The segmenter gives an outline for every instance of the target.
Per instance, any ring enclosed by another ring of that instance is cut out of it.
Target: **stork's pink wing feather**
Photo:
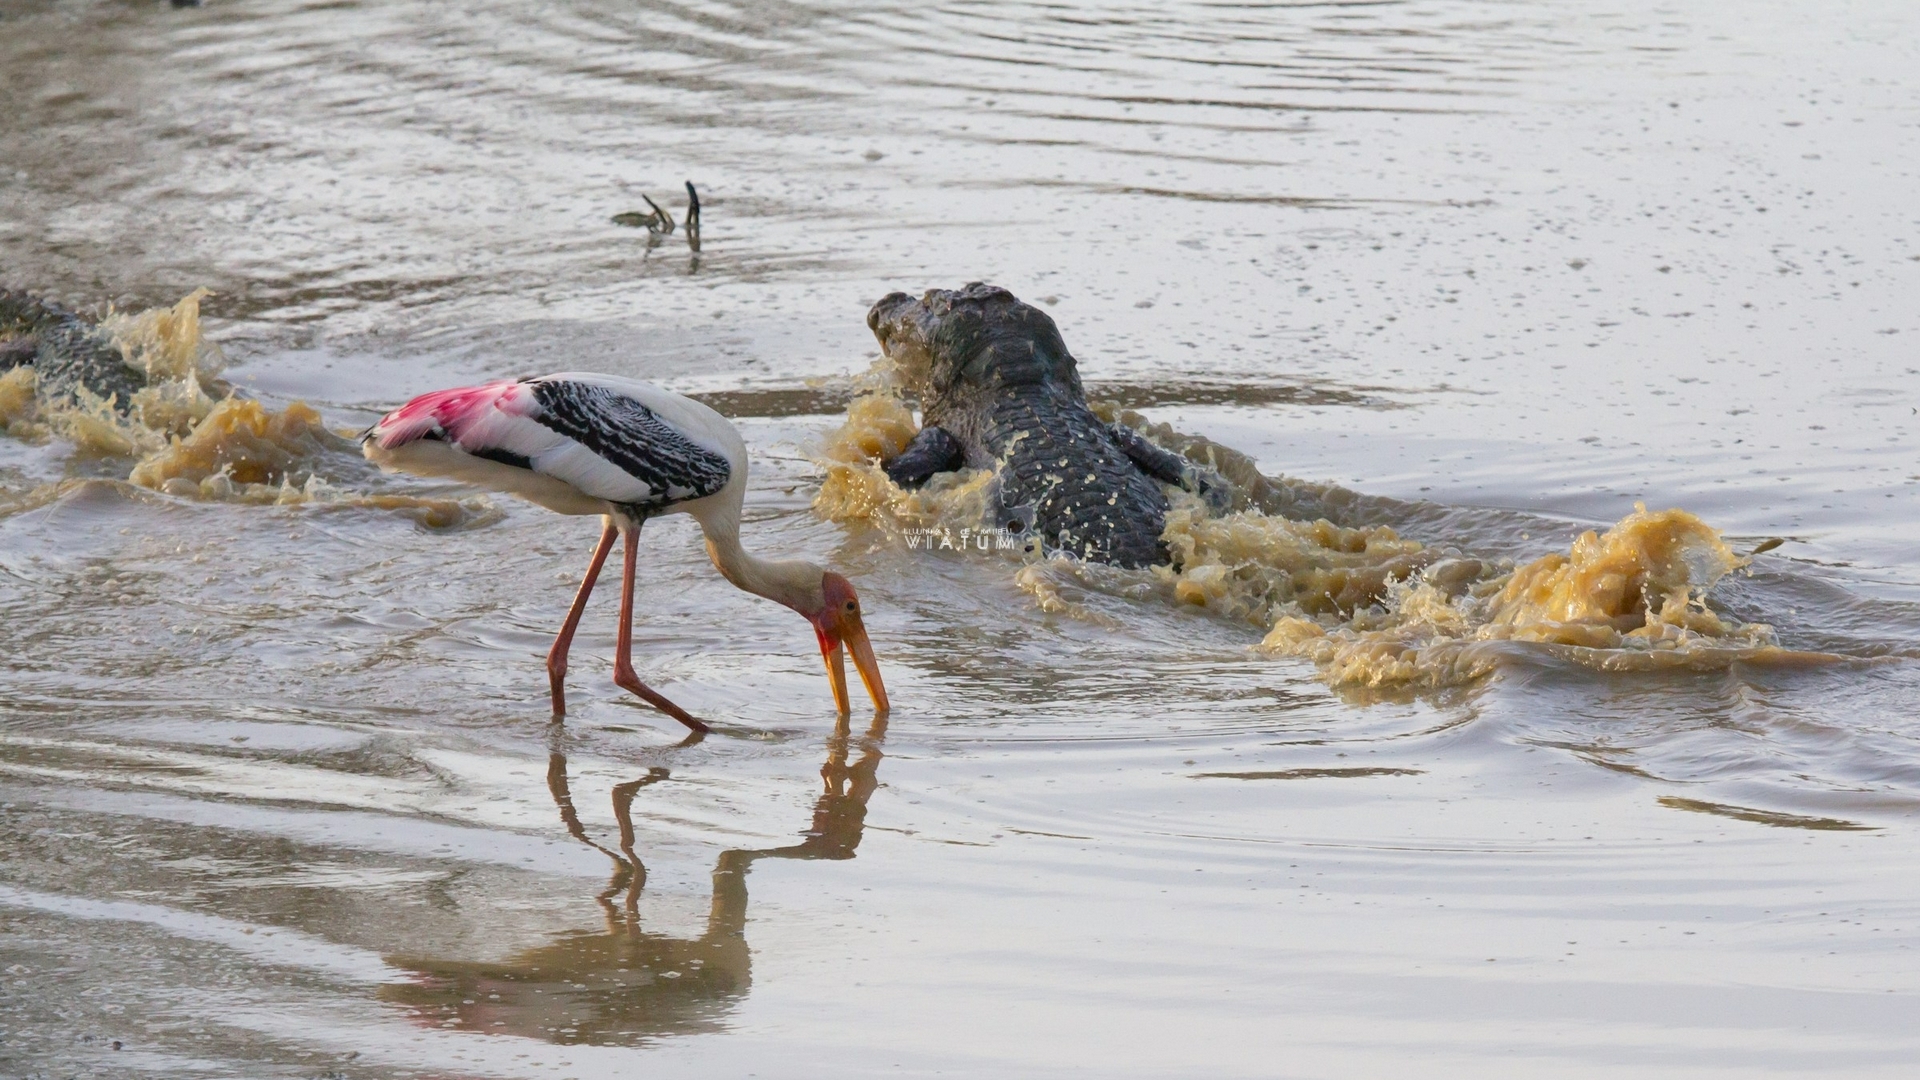
[[[430,392],[415,398],[383,418],[368,435],[382,449],[392,449],[434,434],[465,444],[470,441],[464,437],[475,428],[485,428],[498,412],[520,417],[528,415],[535,406],[525,384],[515,380],[502,380],[478,386]]]

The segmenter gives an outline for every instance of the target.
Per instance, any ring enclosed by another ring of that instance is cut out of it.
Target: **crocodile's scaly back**
[[[870,310],[868,322],[909,388],[920,397],[924,428],[940,428],[958,440],[968,466],[997,471],[1002,526],[1033,531],[1045,545],[1085,559],[1140,567],[1167,560],[1160,538],[1169,504],[1162,490],[1125,452],[1110,427],[1088,409],[1075,362],[1051,318],[1000,288],[975,283],[962,290],[934,290],[917,299],[902,293],[889,294]]]
[[[989,408],[982,440],[985,449],[1000,463],[1000,502],[1007,512],[1006,527],[1016,522],[1035,531],[1046,545],[1088,560],[1142,567],[1167,560],[1160,538],[1168,505],[1162,489],[1119,450],[1104,425],[1081,400],[1065,402],[1050,394],[1019,393],[1007,395]]]
[[[134,395],[147,384],[143,376],[125,363],[118,349],[89,321],[57,304],[20,291],[0,289],[0,371],[27,364],[37,369],[39,392],[43,398],[77,397],[82,390],[101,400],[113,401],[122,412],[131,405]]]

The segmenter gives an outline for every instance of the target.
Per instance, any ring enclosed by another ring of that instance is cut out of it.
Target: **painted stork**
[[[844,658],[849,651],[879,716],[889,712],[889,702],[863,625],[858,597],[848,579],[808,562],[763,560],[743,549],[738,532],[749,464],[745,444],[731,423],[703,404],[645,383],[597,374],[561,373],[425,393],[387,415],[361,437],[363,455],[385,469],[455,479],[518,495],[565,515],[603,515],[604,527],[583,580],[547,658],[554,718],[565,714],[564,680],[572,637],[617,534],[625,541],[615,683],[698,732],[708,727],[638,679],[630,661],[637,537],[647,519],[670,513],[690,513],[702,528],[713,565],[734,586],[790,607],[808,619],[815,629],[840,715],[850,712]]]

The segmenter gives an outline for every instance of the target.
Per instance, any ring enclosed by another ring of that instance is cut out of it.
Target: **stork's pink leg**
[[[617,530],[611,518],[607,518],[589,567],[577,593],[567,617],[548,654],[547,663],[550,677],[553,717],[556,722],[565,716],[564,678],[568,668],[567,663],[571,644],[586,605],[613,545]]]
[[[614,679],[617,685],[634,693],[659,710],[671,716],[696,732],[708,732],[709,727],[640,681],[631,663],[633,600],[639,528],[637,524],[624,533],[622,597]]]

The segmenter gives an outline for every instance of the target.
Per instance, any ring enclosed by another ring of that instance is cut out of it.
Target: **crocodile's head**
[[[18,338],[36,333],[48,320],[48,310],[44,303],[25,293],[0,287],[0,340]]]
[[[1078,396],[1081,390],[1075,362],[1050,317],[999,287],[974,282],[959,290],[931,290],[919,299],[897,291],[881,299],[869,310],[867,323],[898,372],[906,388],[926,401],[1015,387],[1051,384]]]
[[[0,373],[23,364],[32,364],[38,348],[37,335],[43,327],[51,321],[50,310],[45,303],[23,292],[0,288]]]

